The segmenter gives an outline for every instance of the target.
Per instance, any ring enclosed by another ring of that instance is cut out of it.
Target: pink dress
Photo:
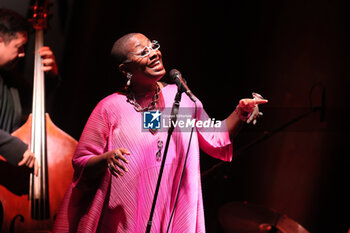
[[[132,105],[126,101],[126,96],[116,93],[105,98],[97,105],[86,124],[73,159],[73,165],[75,170],[74,179],[65,196],[56,219],[53,232],[61,233],[70,232],[98,232],[105,233],[128,232],[134,233],[145,232],[150,212],[157,180],[161,163],[156,157],[158,139],[166,143],[167,132],[158,132],[153,134],[142,129],[142,114],[135,111]],[[196,128],[191,142],[189,154],[176,208],[169,232],[177,233],[190,232],[205,232],[199,158],[200,148],[209,155],[225,161],[232,161],[232,145],[227,130],[216,132],[201,132],[200,128]],[[155,233],[166,232],[167,227],[174,204],[180,178],[188,145],[190,133],[175,129],[171,138],[152,224],[151,232]],[[126,158],[130,161],[126,166],[129,171],[122,176],[117,178],[111,175],[108,168],[98,182],[93,182],[81,176],[83,170],[89,158],[121,147],[128,149],[132,154]],[[177,89],[176,85],[167,85],[161,91],[165,102],[165,106],[171,108]],[[187,107],[194,110],[194,103],[183,93],[180,108]],[[210,119],[198,101],[197,119]],[[224,128],[226,123],[222,121]]]

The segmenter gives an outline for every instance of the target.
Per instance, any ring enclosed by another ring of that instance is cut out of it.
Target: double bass
[[[33,26],[35,30],[35,49],[33,91],[33,100],[32,111],[25,124],[12,134],[20,139],[29,145],[39,164],[39,171],[36,177],[28,168],[24,167],[13,166],[0,159],[0,233],[47,233],[51,232],[57,211],[65,193],[72,180],[73,172],[71,160],[77,144],[77,141],[54,125],[49,116],[45,111],[45,91],[44,74],[41,68],[41,58],[37,51],[44,45],[44,30],[47,24],[47,1],[37,1],[33,7]]]

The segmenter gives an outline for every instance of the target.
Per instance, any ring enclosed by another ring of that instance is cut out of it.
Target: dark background
[[[295,220],[311,232],[346,232],[350,226],[349,201],[349,151],[348,147],[349,115],[349,29],[348,6],[345,1],[310,0],[234,1],[141,1],[55,0],[51,8],[52,16],[45,40],[55,53],[63,84],[51,94],[47,109],[56,125],[78,140],[88,117],[98,101],[122,87],[125,81],[118,73],[109,56],[111,46],[116,39],[128,32],[140,32],[160,42],[165,67],[169,71],[173,68],[180,70],[194,93],[203,103],[209,115],[218,119],[224,119],[233,111],[241,98],[249,97],[254,90],[269,99],[269,103],[261,108],[265,115],[256,126],[246,125],[234,142],[236,158],[229,164],[225,164],[210,172],[202,180],[207,232],[219,232],[217,213],[224,203],[246,201],[272,209]],[[0,0],[0,7],[12,8],[27,17],[29,2],[22,0]],[[33,40],[31,36],[27,49],[27,56],[24,64],[25,80],[30,83],[32,75]],[[203,173],[219,162],[204,154],[201,159]],[[253,142],[289,122],[293,123],[257,144]],[[321,104],[322,91],[325,95],[325,113],[309,111]],[[30,113],[30,96],[21,98]],[[309,112],[306,116],[293,122],[298,116]]]

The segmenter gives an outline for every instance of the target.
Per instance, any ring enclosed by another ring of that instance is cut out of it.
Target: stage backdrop
[[[207,232],[220,232],[217,216],[218,209],[227,202],[246,201],[273,209],[292,218],[312,232],[345,232],[349,225],[349,164],[348,134],[349,128],[349,21],[345,1],[310,0],[236,1],[141,1],[55,0],[52,9],[53,14],[45,42],[55,51],[63,84],[49,97],[48,109],[54,122],[78,140],[89,115],[99,100],[123,87],[125,80],[118,73],[109,56],[111,47],[117,38],[129,32],[140,32],[160,42],[165,66],[168,71],[174,68],[180,70],[195,95],[201,99],[209,115],[218,119],[224,119],[232,112],[241,98],[250,97],[252,92],[258,92],[271,102],[261,108],[265,115],[256,126],[245,126],[234,142],[237,158],[230,164],[223,165],[202,178]],[[1,0],[0,7],[13,8],[26,16],[29,3],[23,0]],[[28,57],[23,66],[29,84],[31,79],[31,58],[33,42],[31,38],[27,50]],[[206,171],[219,162],[202,154],[202,172]],[[251,143],[269,132],[276,133],[258,143]],[[308,114],[312,108],[323,104],[325,112],[318,111]],[[30,96],[22,100],[29,103]]]

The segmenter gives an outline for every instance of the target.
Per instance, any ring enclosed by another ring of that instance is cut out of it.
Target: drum
[[[218,215],[218,219],[220,224],[222,228],[225,233],[308,233],[308,231],[295,221],[285,215],[270,209],[250,203],[246,202],[231,202],[223,205],[219,210]]]

